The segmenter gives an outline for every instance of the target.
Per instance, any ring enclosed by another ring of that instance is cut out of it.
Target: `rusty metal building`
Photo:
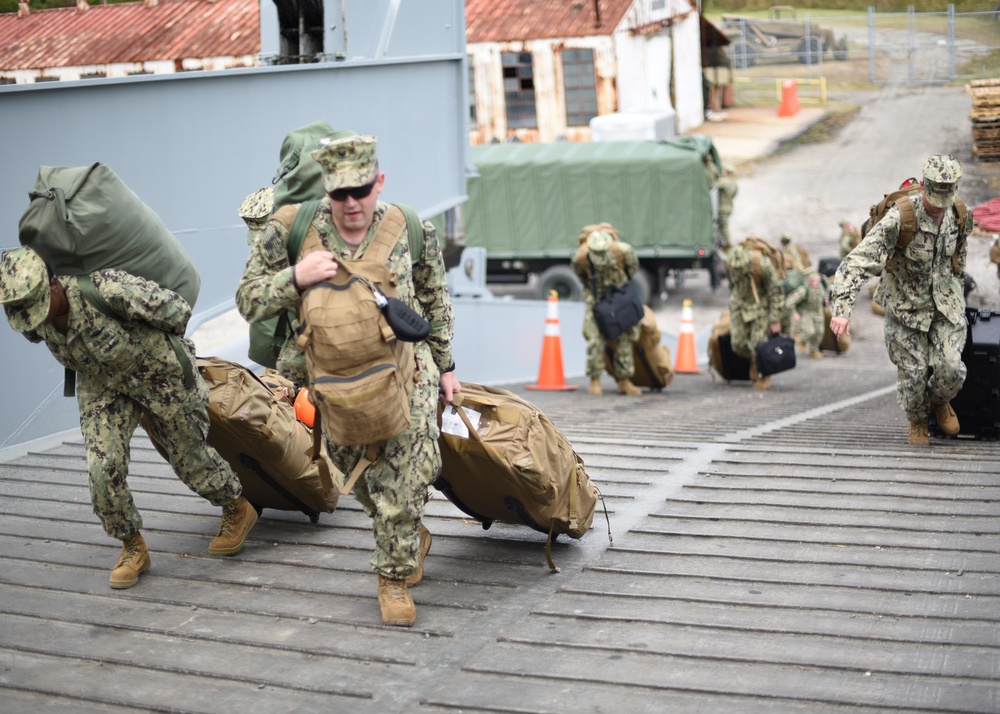
[[[467,45],[468,49],[470,140],[474,144],[508,140],[535,141],[586,141],[591,139],[590,119],[616,112],[657,112],[673,114],[674,132],[680,134],[704,123],[700,19],[696,9],[686,0],[466,0]]]
[[[32,10],[28,1],[20,2],[18,13],[0,13],[0,84],[16,84],[170,73],[193,70],[216,70],[255,66],[260,48],[260,12],[257,0],[147,0],[143,2],[89,6],[85,0],[78,0],[76,7]]]

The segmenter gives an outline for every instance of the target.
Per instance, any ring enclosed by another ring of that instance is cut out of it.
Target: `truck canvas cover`
[[[708,137],[689,137],[664,141],[567,142],[494,144],[472,147],[472,159],[479,174],[468,179],[469,199],[464,208],[466,245],[486,247],[492,259],[571,256],[576,249],[581,226],[607,221],[620,230],[622,239],[632,245],[639,257],[667,257],[708,256],[713,253],[713,205],[702,158],[708,152],[718,164],[718,156]]]

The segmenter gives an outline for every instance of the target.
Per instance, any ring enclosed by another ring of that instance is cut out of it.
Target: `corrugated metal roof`
[[[81,12],[76,7],[31,11],[25,18],[16,13],[0,13],[0,71],[64,67],[256,54],[260,51],[259,5],[256,0],[166,0],[154,5],[143,2],[92,6]]]
[[[611,34],[635,0],[466,0],[466,12],[467,42],[471,43],[568,37],[578,37]],[[599,22],[595,2],[599,8]]]

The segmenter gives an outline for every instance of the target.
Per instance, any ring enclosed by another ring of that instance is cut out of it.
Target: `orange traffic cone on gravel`
[[[526,389],[535,390],[567,391],[576,389],[578,385],[570,385],[566,383],[564,373],[558,312],[558,294],[554,290],[549,293],[545,332],[543,343],[540,367],[536,384],[526,385]]]
[[[677,348],[677,354],[675,364],[675,373],[698,373],[696,356],[692,301],[686,298],[682,304],[681,325]]]
[[[781,89],[781,102],[778,109],[777,115],[780,117],[791,117],[798,113],[800,107],[800,103],[797,94],[797,83],[795,79],[784,80]]]

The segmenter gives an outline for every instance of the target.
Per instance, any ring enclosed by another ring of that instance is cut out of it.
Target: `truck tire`
[[[796,50],[799,62],[803,64],[817,64],[821,59],[823,52],[823,47],[820,38],[816,37],[806,37],[801,40]]]
[[[840,61],[847,61],[849,54],[847,39],[845,35],[834,47],[833,52],[834,59]]]
[[[556,265],[548,268],[540,276],[538,287],[538,299],[547,299],[551,290],[555,290],[560,300],[583,301],[583,286],[569,265]]]

